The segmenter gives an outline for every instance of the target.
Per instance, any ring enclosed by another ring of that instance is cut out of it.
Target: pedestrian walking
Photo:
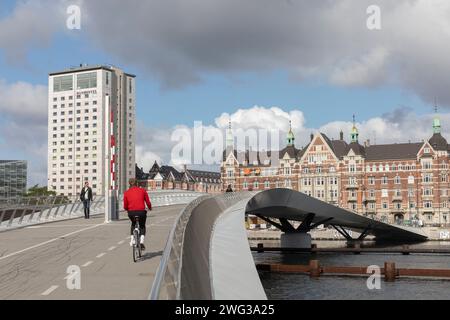
[[[89,181],[88,183],[86,180],[85,185],[82,190],[80,195],[80,199],[83,203],[85,219],[89,219],[90,217],[90,206],[92,199],[93,201],[92,190],[89,185]]]

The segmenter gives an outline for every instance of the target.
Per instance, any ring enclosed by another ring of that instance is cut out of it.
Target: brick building
[[[136,167],[136,177],[141,187],[145,188],[149,191],[162,190],[186,190],[210,193],[220,193],[222,185],[221,182],[221,175],[217,172],[213,172],[196,170],[192,170],[185,168],[183,172],[180,172],[172,166],[159,166],[156,160],[152,167],[148,173],[145,173],[142,168]]]
[[[450,223],[449,195],[449,156],[450,146],[441,134],[440,119],[436,116],[433,122],[433,134],[430,139],[422,142],[372,145],[367,141],[360,145],[358,129],[354,123],[350,137],[350,142],[345,141],[342,131],[338,140],[331,139],[321,132],[311,136],[309,143],[303,148],[297,149],[294,142],[295,138],[290,129],[285,148],[277,152],[278,161],[274,164],[271,160],[260,161],[256,153],[248,152],[237,152],[234,148],[231,127],[227,130],[227,143],[221,167],[223,189],[230,185],[235,191],[244,190],[261,190],[273,188],[289,188],[300,191],[326,202],[375,218],[391,222],[418,219],[423,221],[425,225],[442,225]]]

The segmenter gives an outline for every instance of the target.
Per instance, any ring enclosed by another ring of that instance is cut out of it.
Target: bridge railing
[[[181,293],[182,284],[183,250],[186,227],[193,212],[203,201],[213,198],[217,203],[216,212],[208,212],[209,215],[214,215],[219,216],[223,209],[251,196],[258,192],[240,192],[238,193],[227,193],[215,196],[207,195],[197,198],[184,208],[176,220],[167,240],[157,273],[156,273],[149,299],[154,300],[178,300],[182,298],[182,291]],[[189,247],[195,247],[196,244],[190,243]]]
[[[160,300],[176,299],[180,294],[180,287],[182,251],[184,236],[184,232],[192,212],[195,207],[204,200],[213,196],[209,195],[204,195],[194,200],[187,205],[178,216],[169,234],[161,260],[160,265],[155,277],[150,295],[151,300]]]
[[[46,197],[24,197],[8,199],[4,201],[0,202],[0,231],[21,227],[49,222],[61,220],[71,219],[84,216],[83,202],[76,196],[48,196]],[[187,191],[158,191],[149,193],[152,204],[155,207],[185,204],[190,202],[203,194],[202,193]],[[91,216],[104,214],[105,199],[103,195],[95,196],[90,206],[90,212]],[[119,195],[119,208],[123,200],[123,195]]]
[[[0,203],[0,230],[2,230],[60,220],[78,217],[84,215],[83,205],[78,196],[49,196],[47,197],[25,197],[9,199]],[[91,203],[90,208],[91,215],[99,214],[104,211],[104,196],[96,196]]]

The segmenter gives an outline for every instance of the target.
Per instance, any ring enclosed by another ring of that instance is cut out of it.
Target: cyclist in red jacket
[[[151,212],[152,208],[151,203],[147,192],[143,189],[137,186],[137,180],[133,178],[129,180],[130,188],[125,192],[124,197],[124,210],[128,211],[128,216],[131,221],[131,235],[133,235],[133,231],[136,223],[134,217],[139,217],[140,233],[141,234],[140,241],[141,249],[145,251],[144,241],[146,230],[146,225],[147,212],[145,209],[145,204]],[[130,247],[134,244],[134,237],[131,237]]]

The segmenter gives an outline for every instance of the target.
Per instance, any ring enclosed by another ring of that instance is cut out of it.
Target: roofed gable
[[[317,152],[326,152],[328,153],[337,161],[338,159],[331,146],[328,142],[329,140],[324,134],[320,133],[317,133],[313,138],[313,139],[306,149],[303,153],[300,160],[304,161],[309,155],[314,154]],[[317,151],[318,147],[319,147],[323,150],[319,151]]]

